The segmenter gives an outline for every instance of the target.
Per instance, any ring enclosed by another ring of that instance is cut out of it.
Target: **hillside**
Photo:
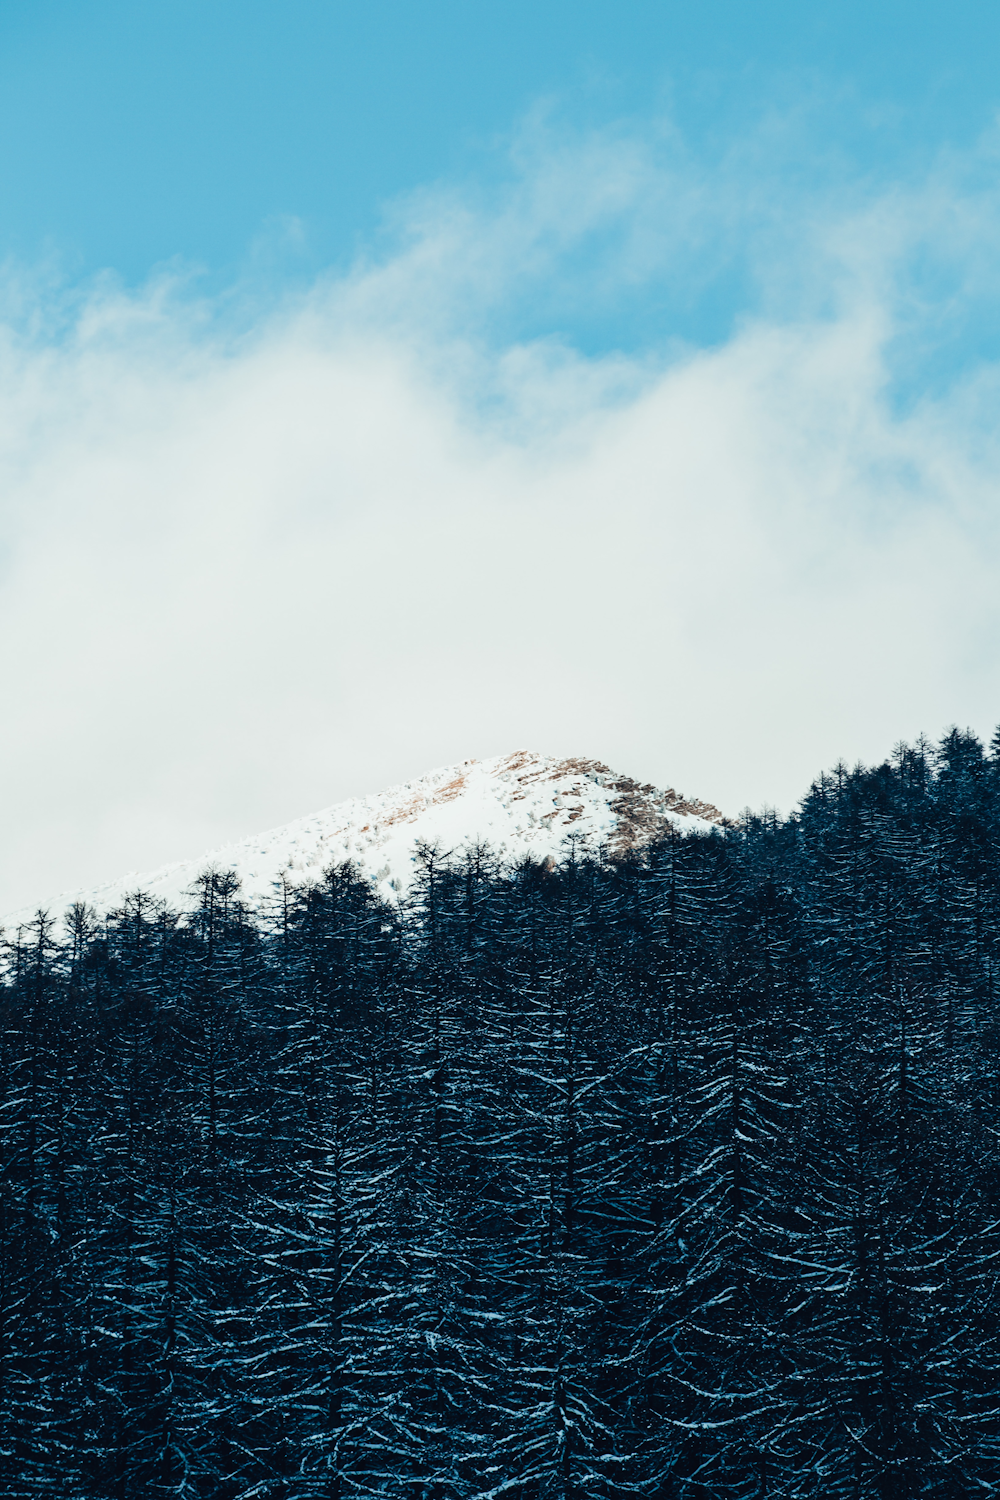
[[[539,862],[562,860],[574,840],[579,851],[595,852],[604,845],[612,854],[646,844],[672,826],[684,832],[707,832],[726,823],[717,807],[623,777],[598,761],[577,758],[560,760],[519,749],[510,755],[439,768],[420,778],[365,797],[351,799],[270,830],[149,872],[133,871],[96,889],[63,892],[48,904],[55,914],[82,900],[104,913],[117,907],[127,893],[140,889],[182,908],[195,877],[206,868],[235,871],[249,900],[265,901],[281,889],[283,878],[300,885],[330,866],[350,859],[386,900],[396,900],[408,890],[420,844],[436,846],[445,854],[467,845],[486,844],[506,864],[530,856]],[[9,913],[3,924],[9,928],[31,918],[33,907]]]
[[[748,814],[723,837],[662,838],[642,858],[418,869],[397,912],[348,866],[289,896],[278,923],[233,902],[225,873],[205,876],[186,922],[134,901],[96,922],[78,909],[68,930],[40,915],[0,952],[4,1170],[0,1177],[1,1496],[9,1500],[669,1500],[958,1500],[1000,1492],[997,1108],[1000,1071],[1000,746],[952,730],[939,745],[897,746],[889,762],[820,775],[792,818]],[[444,773],[372,802],[389,828],[433,828],[491,786],[538,848],[593,816],[596,838],[641,841],[654,818],[697,817],[600,769],[523,758]],[[598,794],[617,821],[599,829]]]

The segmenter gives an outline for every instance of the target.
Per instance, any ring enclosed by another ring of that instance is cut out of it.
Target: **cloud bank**
[[[780,192],[743,149],[708,170],[667,133],[553,140],[540,128],[518,142],[510,183],[488,200],[457,190],[422,193],[395,209],[393,250],[262,307],[245,287],[209,305],[175,272],[130,293],[107,281],[81,290],[8,274],[0,362],[0,622],[6,731],[0,744],[4,829],[0,898],[7,908],[177,857],[448,762],[528,746],[551,754],[582,754],[737,811],[747,803],[792,806],[824,764],[885,755],[897,738],[959,722],[989,733],[1000,714],[997,396],[1000,368],[989,346],[1000,219],[988,141],[974,161],[941,161],[920,181],[807,198],[794,184]],[[575,348],[559,331],[585,307],[606,330],[618,300],[668,310],[735,278],[742,288],[725,334],[706,346],[658,332],[627,350]]]

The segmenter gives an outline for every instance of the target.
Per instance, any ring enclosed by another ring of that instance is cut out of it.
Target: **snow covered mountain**
[[[55,915],[75,901],[86,901],[103,914],[119,905],[126,894],[140,889],[183,909],[194,878],[207,868],[236,871],[246,897],[255,902],[274,896],[285,878],[299,884],[320,877],[326,867],[350,859],[390,901],[405,893],[415,870],[418,844],[436,845],[443,855],[477,842],[487,844],[504,862],[530,855],[540,861],[565,859],[572,839],[580,851],[606,846],[612,854],[643,845],[672,825],[682,831],[706,833],[726,823],[714,806],[620,776],[599,762],[582,759],[559,760],[521,750],[507,756],[438,769],[421,778],[368,797],[352,799],[286,825],[148,873],[134,872],[93,890],[64,893],[49,905]],[[9,930],[35,914],[28,909],[10,914],[3,923]]]

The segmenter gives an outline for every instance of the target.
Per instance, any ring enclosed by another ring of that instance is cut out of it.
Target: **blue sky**
[[[526,748],[593,758],[724,807],[794,804],[824,765],[885,756],[896,740],[960,723],[989,736],[1000,718],[1000,70],[1000,16],[983,7],[505,3],[55,3],[0,0],[0,661],[11,728],[0,743],[0,909],[160,864],[442,765]]]
[[[510,0],[501,5],[435,0],[365,0],[365,4],[261,0],[2,0],[0,18],[0,252],[28,265],[52,256],[70,281],[110,268],[133,286],[176,257],[203,272],[203,286],[217,288],[248,274],[274,285],[350,264],[359,253],[379,253],[391,236],[393,202],[433,183],[453,183],[487,192],[510,176],[510,146],[525,120],[542,113],[554,131],[648,131],[665,151],[681,152],[710,175],[743,143],[753,139],[762,193],[794,214],[796,199],[854,195],[923,175],[944,150],[970,151],[996,117],[1000,13],[980,3],[928,4],[664,3]],[[605,300],[600,317],[536,288],[517,316],[534,335],[549,329],[583,346],[631,348],[678,333],[698,341],[718,339],[759,295],[737,245],[685,297],[645,285],[641,317],[626,285]],[[608,249],[597,241],[577,250],[594,258]]]

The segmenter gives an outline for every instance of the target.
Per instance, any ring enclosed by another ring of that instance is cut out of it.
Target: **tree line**
[[[183,915],[138,892],[105,919],[78,905],[58,924],[46,913],[7,938],[0,1003],[0,1490],[14,1500],[355,1500],[550,1500],[967,1497],[1000,1489],[1000,1025],[1000,745],[952,730],[939,745],[900,746],[888,763],[822,775],[792,818],[748,814],[726,834],[670,836],[626,858],[583,857],[571,844],[560,867],[500,867],[487,848],[424,849],[407,901],[388,908],[349,864],[252,911],[231,872],[205,871]]]

